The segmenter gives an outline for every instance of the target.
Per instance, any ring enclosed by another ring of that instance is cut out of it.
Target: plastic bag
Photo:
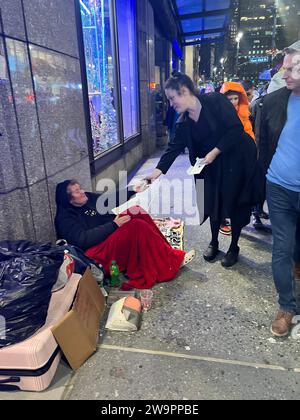
[[[63,261],[64,252],[50,244],[41,244],[28,241],[0,241],[0,315],[2,328],[0,340],[0,347],[11,345],[24,340],[32,335],[40,328],[44,325],[51,296],[51,290],[57,279],[59,269]]]
[[[73,272],[80,274],[84,274],[86,268],[90,268],[98,284],[102,287],[104,283],[105,278],[105,274],[104,269],[101,264],[99,264],[95,261],[84,254],[84,251],[77,247],[72,245],[69,245],[65,239],[59,239],[56,243],[57,246],[64,251],[68,251],[73,260],[75,264],[73,268]]]
[[[64,250],[64,259],[59,271],[56,283],[53,286],[51,291],[52,293],[60,290],[65,287],[65,286],[71,277],[74,271],[75,262],[68,250]]]

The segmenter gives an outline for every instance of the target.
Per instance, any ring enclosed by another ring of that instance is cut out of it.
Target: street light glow
[[[237,36],[236,37],[236,42],[238,42],[238,44],[243,36],[243,32],[239,32]]]

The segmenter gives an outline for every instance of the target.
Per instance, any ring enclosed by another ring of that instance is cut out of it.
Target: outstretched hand
[[[149,183],[153,183],[162,173],[162,171],[158,169],[155,169],[151,174],[143,178],[147,181],[149,181]]]

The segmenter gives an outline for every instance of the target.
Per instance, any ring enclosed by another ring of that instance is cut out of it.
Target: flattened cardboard
[[[99,287],[90,270],[88,268],[80,280],[74,304],[72,308],[52,329],[53,334],[73,370],[76,370],[86,361],[88,357],[96,351],[99,334],[99,326],[101,318],[105,309],[105,299]]]

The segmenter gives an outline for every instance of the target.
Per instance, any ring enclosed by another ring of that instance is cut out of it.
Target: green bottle
[[[115,260],[113,260],[111,264],[110,271],[110,277],[111,275],[110,282],[110,286],[113,287],[119,287],[121,283],[121,282],[119,277],[120,273],[118,266]]]

